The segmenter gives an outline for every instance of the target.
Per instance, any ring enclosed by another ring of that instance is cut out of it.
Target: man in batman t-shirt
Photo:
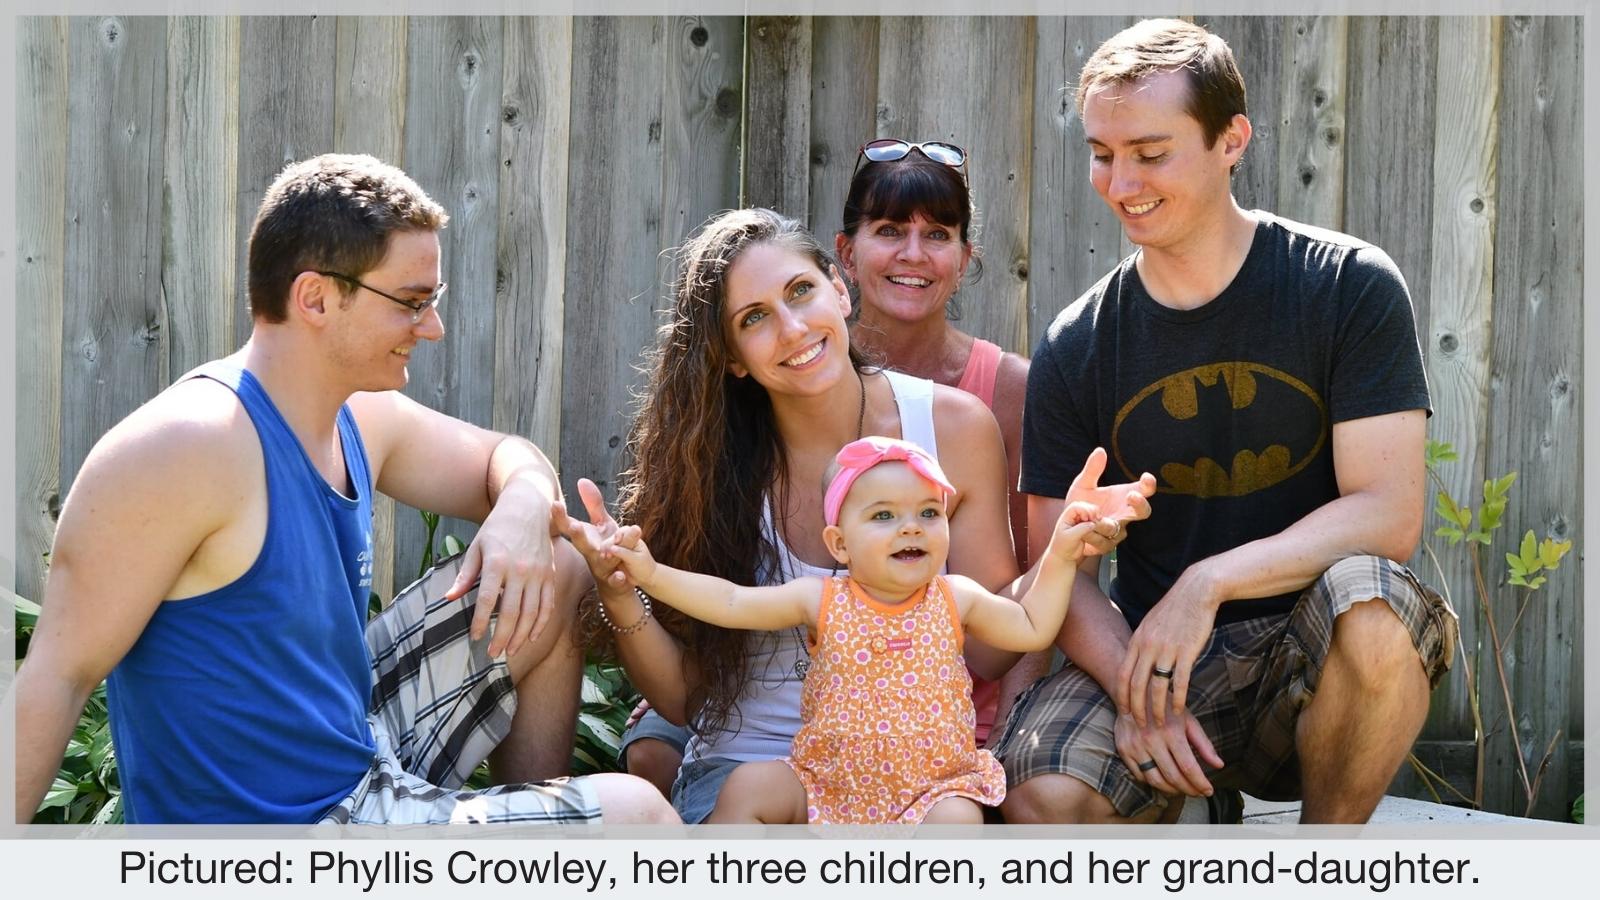
[[[1237,206],[1229,180],[1252,137],[1242,80],[1226,43],[1190,22],[1155,20],[1135,25],[1104,43],[1084,66],[1076,97],[1091,155],[1090,180],[1139,249],[1057,316],[1033,355],[1025,413],[1021,489],[1029,496],[1030,533],[1047,538],[1072,477],[1095,447],[1106,448],[1110,481],[1156,475],[1152,514],[1121,543],[1109,603],[1093,576],[1080,578],[1058,643],[1070,662],[1021,697],[998,747],[1012,789],[1002,810],[1011,823],[1170,820],[1184,795],[1214,797],[1213,818],[1234,819],[1239,789],[1267,799],[1301,799],[1304,822],[1365,822],[1424,724],[1431,686],[1447,668],[1457,623],[1448,605],[1400,564],[1415,550],[1423,523],[1424,430],[1429,400],[1407,288],[1389,256],[1361,240]]]

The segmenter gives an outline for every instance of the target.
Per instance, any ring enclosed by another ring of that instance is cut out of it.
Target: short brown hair
[[[1186,73],[1189,86],[1188,113],[1200,123],[1209,148],[1237,115],[1246,115],[1246,89],[1230,47],[1219,37],[1194,23],[1173,19],[1148,19],[1129,27],[1103,42],[1082,67],[1076,91],[1076,108],[1081,117],[1089,92],[1101,86],[1133,83],[1154,74],[1180,70]]]
[[[448,221],[448,215],[404,172],[369,155],[325,154],[286,166],[266,192],[250,233],[247,256],[247,296],[253,317],[274,324],[285,320],[288,289],[298,275],[307,270],[333,270],[357,278],[382,263],[391,234],[402,231],[440,231]],[[354,290],[340,281],[342,294]]]

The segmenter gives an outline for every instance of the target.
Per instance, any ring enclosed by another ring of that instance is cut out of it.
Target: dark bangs
[[[958,226],[961,240],[968,243],[972,214],[970,197],[965,180],[958,169],[928,159],[916,151],[903,160],[865,164],[853,179],[843,212],[842,232],[851,238],[863,222],[876,220],[909,221],[917,212],[942,225]]]

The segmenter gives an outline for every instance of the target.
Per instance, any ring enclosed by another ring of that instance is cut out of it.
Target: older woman
[[[998,590],[1018,573],[1006,526],[1005,455],[999,429],[983,404],[967,393],[864,364],[846,328],[849,295],[826,250],[797,223],[766,210],[736,210],[711,219],[681,250],[672,306],[653,353],[651,378],[629,442],[634,463],[622,478],[621,519],[640,526],[657,560],[751,585],[831,572],[834,563],[823,542],[821,479],[826,464],[843,444],[869,433],[901,437],[929,447],[961,448],[940,460],[956,490],[949,507],[950,569]],[[798,727],[800,686],[807,667],[806,636],[793,630],[773,633],[730,631],[683,618],[628,588],[614,561],[600,558],[593,548],[615,525],[591,490],[583,498],[593,525],[574,524],[569,534],[587,557],[601,589],[598,611],[632,680],[667,721],[691,723],[693,734],[672,792],[674,804],[689,823],[706,817],[726,776],[741,762],[784,756]],[[1148,503],[1128,486],[1093,489],[1088,499],[1102,508],[1097,545],[1108,549],[1122,521],[1148,515]],[[978,647],[967,659],[980,673],[997,677],[1010,659]]]
[[[1007,461],[1008,509],[1015,554],[1020,568],[1027,568],[1026,497],[1016,491],[1019,470],[1022,409],[1029,367],[1027,359],[962,331],[954,324],[955,298],[973,261],[972,204],[965,176],[968,155],[961,147],[946,142],[879,139],[862,146],[847,196],[836,248],[846,274],[855,283],[860,309],[852,334],[858,345],[893,369],[961,389],[979,398],[994,414],[1001,430]],[[1042,653],[1026,656],[998,683],[974,675],[973,699],[978,715],[978,742],[985,742],[995,722],[1003,721],[1016,694],[1047,671],[1049,655]]]

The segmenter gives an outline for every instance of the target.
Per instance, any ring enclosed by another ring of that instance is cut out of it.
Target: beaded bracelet
[[[634,592],[643,606],[643,612],[638,620],[625,628],[620,628],[610,619],[603,601],[598,602],[600,617],[612,632],[618,635],[628,635],[636,632],[643,628],[652,615],[652,597],[641,588],[635,587]]]

